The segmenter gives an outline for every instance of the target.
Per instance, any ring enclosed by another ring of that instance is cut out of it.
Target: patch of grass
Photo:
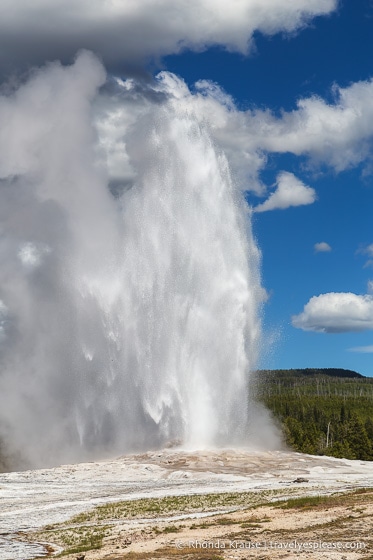
[[[146,553],[142,552],[137,553],[133,552],[118,556],[114,555],[108,556],[106,560],[151,560],[155,559],[166,560],[224,560],[224,557],[211,550],[207,550],[203,549],[197,550],[190,549],[184,550],[169,547],[165,547],[154,551]]]
[[[106,526],[101,526],[97,527],[91,526],[78,526],[80,527],[65,529],[51,529],[38,532],[35,536],[38,540],[48,541],[61,547],[64,549],[59,556],[70,554],[78,553],[101,548],[103,539],[110,534],[110,527]]]
[[[220,518],[215,521],[215,525],[234,525],[239,523],[239,521],[237,520],[232,519],[224,517],[222,518]]]
[[[295,508],[308,509],[330,501],[329,497],[322,496],[316,495],[318,496],[307,496],[289,499],[284,502],[280,502],[277,506],[283,509],[291,509]]]
[[[372,489],[359,489],[352,492],[327,496],[318,495],[316,496],[307,496],[288,499],[284,501],[281,501],[274,505],[283,509],[294,509],[327,508],[341,506],[346,507],[350,504],[356,504],[356,501],[360,502],[364,502],[366,498],[369,500],[371,499]]]
[[[248,508],[253,506],[271,501],[281,494],[282,490],[269,490],[258,493],[253,492],[235,493],[211,494],[204,494],[181,496],[171,496],[160,498],[147,498],[122,502],[116,502],[99,506],[90,511],[77,515],[70,520],[67,524],[84,524],[92,522],[98,522],[106,520],[144,518],[144,517],[153,518],[181,512],[190,513],[196,511],[207,512],[227,508]]]
[[[353,495],[355,495],[371,493],[373,492],[372,488],[362,487],[363,488],[359,488],[352,492]]]
[[[200,524],[193,524],[188,528],[191,529],[206,529],[216,525],[216,522],[204,522]]]
[[[176,533],[180,531],[181,530],[180,527],[173,525],[169,525],[171,526],[167,526],[160,532],[165,533]]]
[[[243,526],[251,526],[260,527],[261,522],[262,523],[266,523],[271,522],[271,518],[266,515],[264,517],[252,516],[240,525]]]

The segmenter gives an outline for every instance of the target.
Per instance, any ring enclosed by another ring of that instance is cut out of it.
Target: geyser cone
[[[27,203],[28,217],[27,227],[20,222],[8,228],[9,248],[24,240],[23,253],[8,258],[8,273],[3,284],[3,325],[0,428],[10,450],[20,451],[32,463],[38,465],[157,447],[175,440],[194,447],[248,443],[248,373],[255,365],[260,327],[258,316],[262,293],[259,276],[259,253],[251,236],[250,215],[239,190],[233,185],[225,157],[215,150],[206,128],[199,121],[184,90],[178,91],[177,82],[165,83],[165,98],[161,104],[150,105],[125,133],[126,155],[136,173],[136,181],[119,196],[111,196],[104,172],[93,162],[96,154],[89,104],[103,76],[100,66],[85,53],[70,69],[49,68],[22,89],[23,98],[31,97],[30,113],[39,109],[38,120],[48,119],[48,127],[34,129],[34,141],[40,148],[30,169],[24,164],[18,179],[18,199],[1,190],[10,208]],[[32,85],[46,89],[42,108],[32,106]]]

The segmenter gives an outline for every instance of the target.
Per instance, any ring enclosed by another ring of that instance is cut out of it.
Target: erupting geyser
[[[176,79],[164,74],[152,94],[156,101],[142,100],[135,83],[120,82],[97,101],[98,89],[105,81],[103,69],[93,56],[83,52],[71,68],[52,65],[32,76],[26,84],[0,101],[1,254],[1,292],[0,435],[9,453],[18,452],[33,465],[42,465],[161,446],[173,439],[194,447],[245,443],[249,438],[248,372],[255,365],[260,327],[258,312],[262,297],[259,274],[259,253],[251,235],[250,214],[241,193],[232,181],[225,156],[214,148],[207,126],[193,109],[192,96]],[[109,158],[124,162],[131,168],[131,180],[113,178]],[[109,132],[119,126],[124,132],[113,148]],[[112,95],[112,106],[102,109]]]

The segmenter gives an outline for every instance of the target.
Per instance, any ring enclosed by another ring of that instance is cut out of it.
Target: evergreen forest
[[[260,370],[254,373],[251,391],[271,412],[282,428],[284,439],[289,447],[299,452],[317,455],[324,455],[350,459],[373,460],[373,378],[365,377],[358,373],[350,370],[329,368],[324,369]]]

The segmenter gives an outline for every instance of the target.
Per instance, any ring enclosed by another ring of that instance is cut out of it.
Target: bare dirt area
[[[177,450],[167,450],[106,461],[0,475],[0,560],[23,560],[60,554],[68,560],[84,556],[86,560],[150,560],[154,559],[207,560],[257,558],[261,560],[272,558],[355,559],[373,560],[373,463],[311,456],[288,452],[218,451],[189,452]]]

